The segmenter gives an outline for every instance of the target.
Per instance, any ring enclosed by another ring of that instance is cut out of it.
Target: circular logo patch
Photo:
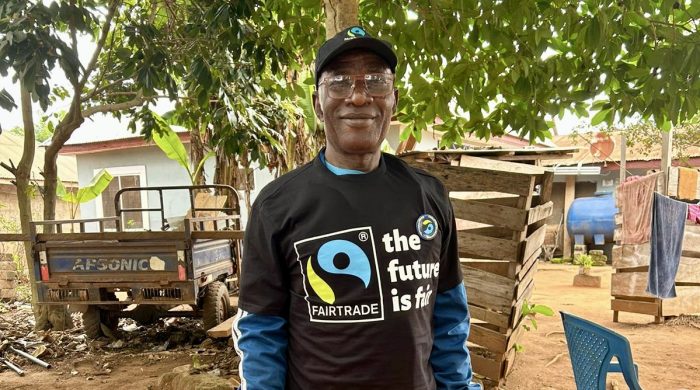
[[[416,223],[417,232],[420,237],[425,240],[430,240],[434,239],[437,234],[438,230],[438,225],[436,219],[432,216],[428,214],[422,214],[418,219]]]

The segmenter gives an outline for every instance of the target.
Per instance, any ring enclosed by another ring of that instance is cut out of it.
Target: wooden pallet
[[[650,244],[630,245],[618,245],[613,248],[612,265],[615,270],[611,282],[613,321],[618,323],[619,317],[619,312],[628,312],[655,316],[655,323],[662,323],[666,317],[676,316],[684,314],[700,314],[700,226],[688,224],[685,231],[682,254],[676,278],[676,298],[660,299],[646,293],[650,258]]]
[[[521,339],[524,329],[521,325],[521,314],[523,302],[531,297],[534,287],[534,277],[546,232],[545,220],[552,214],[553,204],[550,200],[553,174],[541,167],[463,156],[448,163],[425,162],[415,158],[408,162],[439,177],[449,191],[458,228],[459,253],[472,323],[469,341],[474,372],[495,382],[502,383],[513,366],[516,357],[515,346]]]

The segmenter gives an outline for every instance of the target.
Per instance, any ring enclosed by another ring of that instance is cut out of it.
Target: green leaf
[[[610,111],[610,109],[602,109],[592,118],[591,123],[592,126],[595,126],[603,122]]]
[[[189,157],[185,148],[176,132],[171,128],[163,118],[156,114],[152,113],[154,119],[156,123],[157,131],[153,131],[153,140],[156,144],[166,155],[170,159],[175,161],[184,168],[186,169],[191,179],[193,179]]]
[[[109,185],[113,177],[110,173],[103,169],[95,175],[89,184],[85,187],[79,189],[75,198],[75,202],[71,203],[84,203],[94,199],[104,191]]]
[[[546,316],[552,316],[554,315],[554,311],[549,306],[537,304],[533,306],[531,310],[532,312]]]
[[[205,155],[203,157],[196,168],[195,172],[194,173],[194,177],[197,177],[202,169],[203,169],[205,164],[207,160],[217,155],[215,151],[210,151]],[[193,185],[195,184],[193,181]]]

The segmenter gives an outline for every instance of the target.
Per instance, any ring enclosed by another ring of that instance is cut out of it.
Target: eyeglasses
[[[394,75],[379,73],[369,73],[371,74],[349,75],[337,75],[324,77],[318,85],[326,85],[330,97],[336,99],[345,99],[352,96],[357,80],[363,80],[365,91],[369,96],[376,97],[385,97],[393,91],[393,87]]]

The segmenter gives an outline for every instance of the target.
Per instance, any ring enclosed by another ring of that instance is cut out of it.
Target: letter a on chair
[[[605,390],[607,372],[622,372],[626,383],[631,390],[642,390],[638,382],[637,367],[633,362],[630,344],[625,337],[600,325],[567,313],[560,312],[567,341],[570,358],[573,368],[576,385],[578,390]],[[610,363],[613,356],[617,358],[618,363]]]

